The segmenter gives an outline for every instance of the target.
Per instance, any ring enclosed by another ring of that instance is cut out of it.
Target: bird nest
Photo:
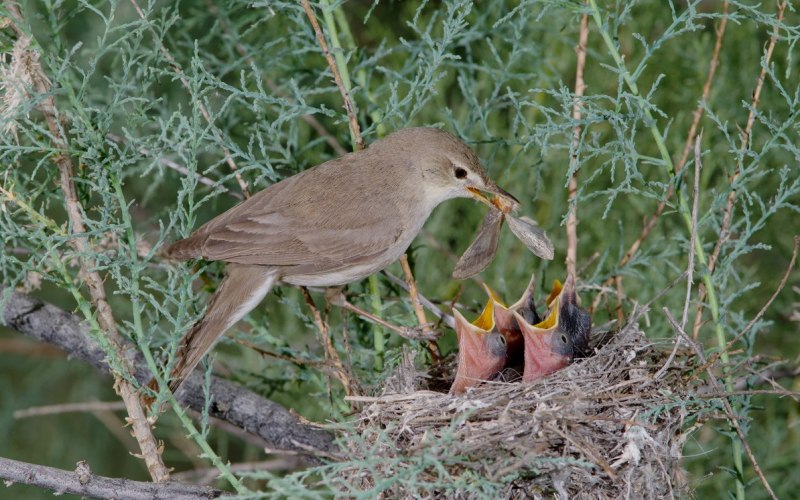
[[[387,381],[379,397],[363,398],[355,432],[344,437],[354,462],[363,464],[344,476],[349,489],[383,491],[387,498],[418,497],[472,498],[488,497],[523,498],[533,497],[588,498],[660,498],[681,492],[681,449],[686,437],[681,432],[684,415],[677,401],[690,390],[686,375],[690,367],[675,359],[666,370],[664,350],[648,341],[636,325],[629,325],[585,358],[531,384],[507,382],[487,382],[458,397],[430,389],[441,384],[436,375],[415,369],[410,355]]]

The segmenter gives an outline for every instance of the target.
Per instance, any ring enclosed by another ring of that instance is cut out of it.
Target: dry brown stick
[[[779,35],[779,25],[783,19],[788,0],[783,0],[778,7],[776,24],[765,52],[764,61],[753,92],[748,117],[744,128],[741,134],[740,155],[741,159],[749,144],[755,119],[756,109],[760,100],[760,96],[766,76],[766,72],[771,60]],[[708,261],[708,272],[713,273],[723,245],[728,239],[732,217],[732,213],[736,197],[736,190],[732,188],[728,195],[723,215],[723,220],[718,238]],[[696,341],[702,322],[702,304],[706,296],[706,289],[701,286],[698,306],[696,310],[692,336]],[[736,171],[729,177],[730,185],[733,186],[741,173],[741,165],[737,164]]]
[[[400,262],[408,288],[408,292],[419,324],[423,331],[427,335],[432,335],[431,329],[427,322],[424,310],[422,306],[414,277],[408,261],[407,255],[405,254],[400,258]],[[425,344],[431,356],[434,363],[438,362],[441,358],[439,347],[435,340],[430,340]]]
[[[578,222],[576,197],[578,188],[578,175],[579,165],[578,150],[580,145],[581,127],[578,123],[582,117],[581,106],[586,86],[584,80],[584,73],[586,58],[586,49],[588,41],[589,25],[589,18],[588,13],[584,13],[581,18],[579,40],[576,50],[577,54],[576,71],[576,76],[572,117],[576,124],[573,130],[573,140],[572,147],[573,151],[570,161],[570,168],[573,172],[568,185],[568,203],[570,207],[566,223],[567,248],[566,257],[567,274],[576,279],[577,246],[578,242],[577,229]]]
[[[323,346],[326,352],[326,355],[333,365],[333,371],[344,387],[345,394],[349,396],[353,394],[355,386],[349,374],[345,368],[332,342],[328,324],[323,319],[319,310],[316,306],[313,299],[305,286],[301,288],[304,298],[312,312],[315,323],[323,339]]]
[[[440,323],[443,323],[452,329],[455,329],[455,321],[453,316],[446,313],[439,307],[423,295],[418,293],[417,295],[422,305],[425,307],[439,319]],[[409,288],[407,282],[385,270],[381,272],[391,282],[409,292]],[[450,304],[450,310],[456,304],[458,295],[462,292],[458,292],[455,300]]]
[[[193,175],[200,183],[215,189],[218,189],[227,194],[239,200],[245,199],[242,194],[231,190],[226,187],[220,182],[216,181],[197,172],[192,173],[188,168],[170,159],[163,157],[157,157],[156,159],[165,166],[183,175],[188,176]],[[116,143],[122,145],[126,144],[125,140],[121,137],[111,133],[106,135],[106,137]],[[147,148],[141,147],[137,147],[137,151],[143,155],[150,156],[152,152]]]
[[[691,151],[700,121],[703,115],[703,104],[708,100],[718,65],[723,40],[727,25],[728,17],[729,2],[724,0],[722,17],[716,29],[716,37],[715,44],[709,64],[707,77],[704,85],[699,103],[695,110],[681,157],[675,165],[675,173],[679,172],[685,164]],[[670,185],[663,201],[659,202],[654,212],[645,222],[639,235],[626,252],[618,264],[618,268],[624,267],[637,253],[655,226],[666,207],[669,200],[674,193],[674,188]],[[603,296],[602,291],[595,298],[591,307],[592,311],[596,310]],[[608,286],[615,281],[615,275],[604,281],[603,286]]]
[[[345,311],[351,312],[366,320],[384,327],[409,340],[426,340],[430,341],[436,338],[436,333],[430,329],[428,324],[421,325],[417,327],[407,327],[395,325],[385,320],[358,307],[346,300],[340,292],[338,297],[334,297],[331,303]]]
[[[798,254],[798,248],[800,245],[800,235],[795,235],[792,256],[784,274],[777,288],[765,304],[751,321],[747,324],[745,328],[726,344],[725,349],[726,351],[732,348],[734,344],[744,336],[764,314],[785,286],[793,269],[794,269]]]
[[[111,401],[107,402],[95,401],[84,401],[86,402],[38,406],[14,411],[13,416],[16,419],[28,418],[38,416],[52,415],[75,412],[89,412],[115,410],[125,410],[124,403],[119,401]]]
[[[244,197],[248,199],[250,195],[247,183],[241,175],[228,147],[222,146],[226,162],[235,176]],[[170,64],[173,70],[185,88],[190,91],[191,87],[180,66],[161,41],[158,40],[159,49],[163,56]],[[206,122],[212,125],[211,129],[215,136],[215,138],[221,145],[223,140],[217,128],[213,124],[210,114],[203,103],[198,102],[198,106]],[[147,21],[145,14],[138,4],[136,0],[130,0],[141,19]],[[154,35],[154,40],[158,39]]]
[[[720,400],[723,404],[729,422],[736,432],[756,474],[759,478],[767,491],[773,499],[777,500],[777,497],[771,487],[762,471],[758,462],[753,454],[745,435],[739,423],[739,418],[735,413],[727,397],[721,397]],[[677,334],[681,335],[688,344],[692,347],[701,363],[706,364],[706,359],[702,349],[697,343],[686,334],[678,323],[672,316],[668,308],[664,307],[662,309],[671,325]],[[724,393],[718,380],[709,364],[706,372],[713,387],[719,393]]]
[[[345,108],[350,124],[350,128],[353,134],[356,151],[366,148],[360,131],[355,106],[351,98],[349,90],[345,87],[321,29],[308,0],[301,0],[301,3],[313,27],[316,37],[325,58],[332,73],[335,82],[342,96]]]
[[[118,332],[111,308],[108,302],[102,278],[97,270],[97,262],[92,258],[87,256],[90,250],[80,204],[78,200],[74,180],[73,165],[67,141],[60,124],[54,98],[50,95],[51,85],[37,59],[30,58],[29,70],[32,81],[38,93],[43,97],[38,106],[48,125],[56,150],[61,151],[55,159],[60,173],[60,186],[62,190],[72,235],[69,243],[80,257],[80,268],[79,275],[88,288],[98,324],[107,337],[123,370],[129,375],[135,373],[125,355],[129,347]],[[161,447],[153,435],[150,424],[140,403],[136,388],[120,374],[114,372],[115,382],[114,387],[124,401],[128,415],[127,421],[131,424],[134,436],[139,444],[141,455],[153,480],[157,482],[169,481],[169,472],[161,457]],[[23,18],[15,2],[7,0],[6,7],[14,20],[11,24],[19,39],[28,38],[19,25]]]
[[[317,119],[313,114],[305,114],[300,116],[300,119],[304,121],[316,131],[334,150],[340,156],[347,154],[348,152],[328,130]],[[212,16],[217,19],[223,31],[230,35],[232,31],[226,20],[221,14],[215,3],[211,0],[207,0],[206,3]],[[290,102],[295,102],[292,98],[285,95],[272,79],[268,78],[262,72],[262,77],[271,91],[275,94],[285,98]],[[242,44],[236,41],[235,46],[237,51],[245,60],[250,65],[255,66],[255,61]]]
[[[241,345],[254,351],[263,357],[268,357],[285,361],[295,364],[297,366],[307,366],[318,367],[324,365],[325,363],[315,360],[306,360],[291,356],[279,354],[265,349],[253,343],[243,339],[234,338],[233,341]]]

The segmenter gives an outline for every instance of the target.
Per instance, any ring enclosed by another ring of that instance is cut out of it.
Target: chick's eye
[[[454,172],[455,177],[458,179],[462,179],[466,178],[468,173],[467,172],[464,168],[460,167],[455,167]]]

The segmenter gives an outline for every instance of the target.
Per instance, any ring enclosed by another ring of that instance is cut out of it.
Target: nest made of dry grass
[[[507,498],[551,497],[574,498],[661,498],[679,493],[681,448],[686,437],[680,434],[685,413],[678,402],[690,389],[685,381],[689,367],[674,359],[666,370],[664,350],[648,341],[637,326],[628,326],[590,356],[532,384],[488,382],[459,397],[424,389],[427,378],[407,362],[388,380],[381,397],[366,398],[358,418],[357,432],[346,438],[353,457],[366,465],[344,475],[354,490],[382,490],[387,498],[417,497],[475,498],[503,496]]]

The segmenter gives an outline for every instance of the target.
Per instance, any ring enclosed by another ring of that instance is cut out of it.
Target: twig
[[[423,295],[418,293],[417,295],[420,301],[420,303],[432,313],[447,326],[453,330],[455,327],[455,321],[453,316],[448,314],[443,311],[435,304]],[[409,290],[408,284],[403,280],[389,272],[384,270],[382,274],[388,278],[393,283],[408,292]]]
[[[92,473],[87,463],[83,461],[78,462],[75,471],[69,471],[47,466],[33,464],[0,457],[0,478],[5,479],[7,487],[11,487],[13,483],[28,484],[51,490],[57,495],[67,493],[87,497],[135,500],[151,500],[157,498],[168,498],[172,500],[192,500],[206,498],[218,498],[225,493],[207,486],[199,486],[180,483],[174,481],[158,483],[145,482],[99,476]]]
[[[425,334],[432,334],[430,326],[427,322],[424,310],[421,304],[415,280],[406,255],[405,253],[400,259],[400,263],[408,286],[408,291],[419,325]],[[426,346],[431,356],[434,363],[438,362],[441,357],[438,345],[434,339],[427,342]]]
[[[699,181],[701,165],[701,158],[700,145],[703,137],[697,136],[695,143],[695,157],[694,180],[692,214],[692,225],[691,240],[689,246],[689,254],[686,274],[687,276],[687,284],[681,323],[681,328],[685,329],[687,319],[693,281],[694,265],[694,242],[697,236],[697,217],[699,194]],[[681,344],[681,337],[676,334],[675,339],[675,344],[668,358],[664,364],[653,377],[654,382],[659,380],[666,372],[673,361]]]
[[[204,118],[209,125],[212,125],[211,129],[216,139],[222,147],[226,162],[234,173],[244,198],[249,198],[250,195],[247,182],[242,177],[229,149],[223,145],[223,140],[217,127],[213,126],[213,122],[209,113],[204,104],[198,100],[198,106]],[[170,64],[173,70],[186,90],[191,92],[191,87],[187,79],[180,66],[160,39],[153,32],[154,41],[156,41],[163,56]],[[141,19],[147,21],[146,15],[138,4],[136,0],[130,0]]]
[[[298,469],[303,465],[302,460],[295,456],[288,455],[282,457],[261,461],[231,464],[230,468],[233,472],[270,471],[289,471]],[[203,485],[207,485],[217,479],[218,472],[217,468],[209,467],[184,471],[173,474],[173,478],[177,480],[186,481],[191,480]]]
[[[702,131],[697,137],[695,143],[695,157],[694,176],[693,197],[691,217],[692,222],[688,261],[687,276],[687,286],[681,322],[681,328],[685,330],[693,282],[695,249],[695,243],[697,238],[697,234],[700,174],[700,170],[702,167],[700,146],[702,139]]]
[[[756,474],[759,478],[767,491],[773,499],[777,500],[777,497],[763,473],[756,459],[751,450],[745,435],[738,422],[738,418],[726,396],[719,398],[723,404],[730,423],[735,430]],[[675,331],[692,347],[701,363],[706,363],[706,359],[703,351],[697,343],[687,335],[681,327],[672,316],[668,308],[664,307],[662,310]],[[716,376],[709,367],[706,372],[713,387],[719,393],[724,393]]]
[[[567,245],[566,260],[567,274],[576,279],[577,246],[578,242],[577,229],[578,222],[577,215],[577,200],[579,161],[578,152],[580,144],[581,128],[579,124],[582,115],[581,106],[586,86],[584,82],[584,73],[586,58],[586,49],[588,41],[589,25],[589,18],[588,13],[584,13],[581,17],[579,40],[576,50],[577,55],[575,88],[574,95],[575,100],[573,104],[572,117],[576,124],[573,129],[572,154],[570,160],[570,170],[573,172],[568,185],[568,204],[570,208],[568,214],[566,224]]]
[[[709,99],[711,89],[719,62],[719,57],[728,20],[729,1],[725,0],[723,4],[722,17],[716,29],[716,37],[715,44],[709,64],[707,77],[697,106],[694,111],[692,120],[681,157],[674,167],[677,174],[683,168],[691,151],[700,121],[704,112],[703,104]],[[638,237],[631,245],[618,264],[618,268],[623,268],[637,253],[655,226],[666,207],[668,202],[674,193],[674,187],[670,185],[664,199],[658,203],[657,208],[643,226]],[[596,310],[603,295],[602,291],[594,299],[591,309]],[[614,281],[615,277],[610,277],[602,285],[607,287]]]
[[[233,339],[233,341],[256,352],[264,357],[269,357],[290,362],[298,366],[312,366],[317,367],[325,365],[325,363],[315,360],[306,360],[286,355],[279,354],[265,349],[253,343],[243,339]]]
[[[299,117],[312,127],[317,133],[321,137],[333,148],[337,155],[342,156],[348,152],[338,141],[317,119],[313,114],[304,114]],[[211,0],[206,0],[209,11],[218,21],[223,32],[231,35],[232,31],[226,19],[215,3]],[[269,79],[262,71],[262,78],[273,93],[284,98],[292,104],[296,101],[289,96],[286,96],[270,77]],[[235,45],[237,51],[245,60],[249,64],[254,67],[256,66],[254,58],[250,55],[242,44],[237,41]]]
[[[733,208],[735,203],[737,191],[733,187],[741,172],[741,162],[743,161],[744,153],[748,148],[755,119],[756,111],[765,80],[766,72],[771,60],[779,35],[779,27],[784,15],[788,0],[783,0],[778,7],[776,23],[764,56],[764,60],[753,92],[746,124],[741,134],[740,159],[734,172],[729,178],[731,189],[727,198],[720,233],[708,262],[709,273],[713,273],[723,245],[728,240]],[[701,288],[699,303],[696,311],[692,337],[697,339],[702,321],[702,304],[706,294],[705,289]]]
[[[213,188],[218,189],[227,194],[239,200],[243,200],[244,196],[240,193],[229,189],[219,182],[205,176],[197,172],[192,173],[188,168],[164,157],[156,157],[158,161],[169,168],[178,172],[185,176],[189,176],[193,175],[200,183]],[[115,142],[121,145],[127,144],[124,139],[114,134],[108,133],[106,137]],[[139,153],[146,156],[150,156],[151,152],[148,148],[138,147],[137,149]]]
[[[358,123],[356,109],[350,95],[349,89],[345,87],[336,64],[329,49],[323,33],[311,7],[308,0],[301,0],[301,3],[313,27],[316,37],[324,56],[332,73],[335,82],[342,96],[345,108],[350,124],[350,129],[353,139],[355,150],[361,150],[365,148],[364,140],[361,135],[360,128]]]
[[[332,452],[336,450],[332,435],[317,427],[303,423],[282,406],[228,381],[212,376],[208,394],[213,401],[209,408],[209,415],[227,422],[253,435],[257,436],[277,448],[287,450],[301,450],[295,443],[303,443],[306,447]],[[106,353],[87,333],[87,327],[80,317],[19,292],[12,292],[0,313],[0,320],[9,327],[31,338],[59,347],[73,359],[81,359],[106,373],[110,372]],[[194,372],[177,396],[180,402],[200,412],[206,408],[206,403],[203,378],[201,372]],[[136,380],[147,381],[152,377],[142,360],[136,360]],[[0,295],[4,291],[0,285]]]
[[[125,410],[124,402],[118,401],[108,402],[88,401],[86,402],[61,404],[32,407],[22,410],[18,410],[14,411],[13,415],[15,419],[20,419],[39,416],[52,415],[75,412],[90,412],[116,410]]]
[[[55,159],[60,172],[60,183],[72,235],[69,243],[80,257],[80,277],[87,286],[96,315],[96,320],[99,327],[107,336],[122,369],[129,373],[133,373],[132,367],[127,361],[125,353],[129,347],[117,330],[112,311],[107,299],[102,276],[97,270],[97,262],[91,257],[89,244],[74,181],[73,165],[66,137],[62,131],[54,99],[50,93],[51,85],[44,73],[38,60],[31,60],[29,65],[30,77],[38,93],[43,96],[38,105],[48,125],[55,147],[60,153]],[[142,457],[153,480],[157,482],[163,482],[169,480],[169,471],[162,460],[160,447],[154,436],[141,404],[135,387],[121,374],[115,373],[115,388],[125,403],[129,422],[140,448]],[[6,5],[14,20],[12,25],[18,37],[22,38],[27,36],[18,25],[24,19],[16,4],[12,0],[7,0]]]
[[[746,325],[744,329],[735,336],[724,348],[728,350],[747,333],[764,314],[786,285],[792,271],[794,269],[798,254],[798,249],[800,245],[800,235],[795,235],[792,256],[784,274],[777,288],[765,304],[751,321]]]
[[[336,290],[335,295],[328,293],[327,295],[332,304],[346,311],[349,311],[367,320],[382,326],[409,340],[426,340],[431,341],[437,338],[436,333],[429,328],[430,324],[421,325],[417,327],[403,327],[395,325],[379,317],[368,312],[349,302],[339,290]]]
[[[347,396],[354,394],[354,385],[350,375],[345,368],[332,342],[328,324],[323,319],[319,310],[316,306],[307,288],[301,287],[302,292],[306,302],[311,310],[315,323],[322,338],[327,357],[333,365],[333,371],[342,384]]]

